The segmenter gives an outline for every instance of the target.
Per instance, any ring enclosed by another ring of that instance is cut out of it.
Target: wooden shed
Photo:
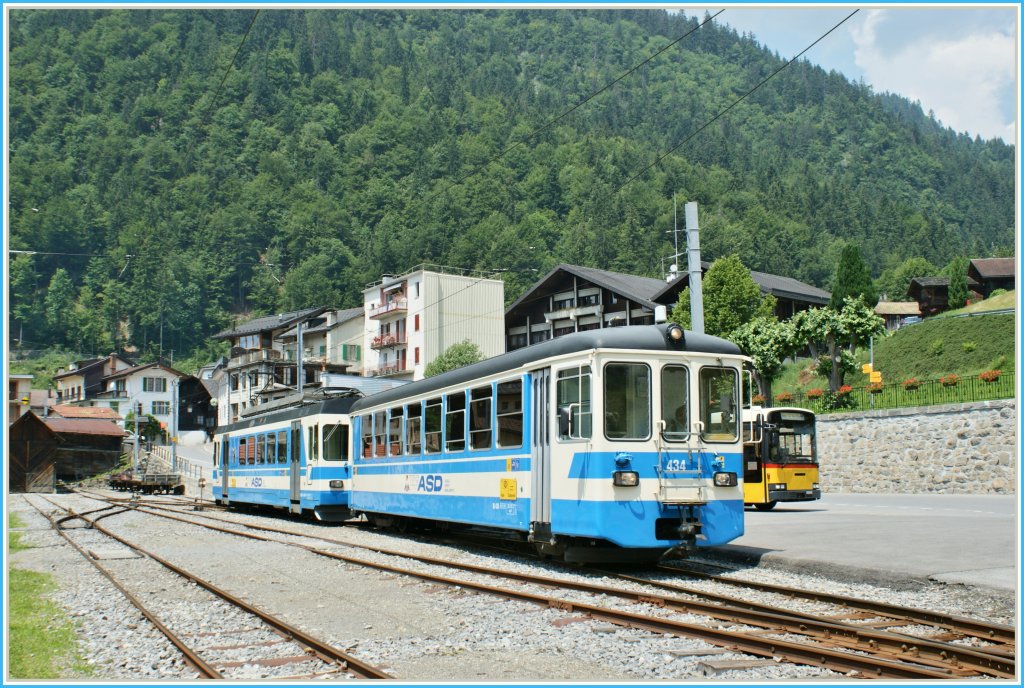
[[[112,421],[99,419],[67,418],[59,418],[51,416],[41,420],[62,442],[55,452],[55,468],[57,480],[72,482],[103,473],[117,467],[120,461],[122,444],[125,432]]]
[[[56,452],[63,440],[37,416],[30,410],[12,423],[9,429],[8,457],[9,489],[11,493],[38,492],[54,492],[56,487]]]

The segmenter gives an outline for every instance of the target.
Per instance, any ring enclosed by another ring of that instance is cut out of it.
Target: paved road
[[[757,561],[762,565],[806,572],[819,572],[850,579],[887,584],[906,584],[928,580],[975,585],[1013,592],[1020,582],[1020,521],[1017,495],[921,495],[827,494],[817,502],[794,505],[780,505],[770,512],[746,511],[745,535],[727,546],[716,549],[726,556]]]

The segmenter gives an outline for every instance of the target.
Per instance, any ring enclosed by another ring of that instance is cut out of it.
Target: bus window
[[[348,434],[348,426],[343,423],[323,425],[323,459],[326,461],[345,461],[349,458],[347,456]]]
[[[650,438],[651,370],[645,363],[612,363],[604,367],[604,411],[605,433],[609,439],[619,439],[636,440]]]
[[[281,464],[288,462],[288,455],[287,432],[288,431],[282,430],[277,433],[277,462]]]
[[[781,463],[818,463],[815,455],[814,420],[813,416],[800,412],[782,411],[771,415],[775,428],[769,435],[769,457],[772,462]]]
[[[497,445],[502,448],[517,447],[523,446],[523,414],[522,381],[516,380],[497,384],[497,418],[498,430]]]
[[[361,423],[361,431],[360,438],[362,457],[372,457],[372,416],[368,414],[360,417]]]
[[[401,456],[402,452],[402,427],[403,407],[390,408],[389,417],[388,436],[389,452],[389,456]]]
[[[489,449],[491,445],[491,438],[492,434],[491,421],[492,387],[489,385],[485,387],[474,388],[470,392],[470,407],[469,411],[470,435],[470,449]]]
[[[589,365],[558,371],[557,390],[557,407],[560,419],[567,418],[569,423],[559,421],[558,434],[560,440],[590,438],[592,434],[591,399],[591,370]]]
[[[661,390],[661,412],[664,425],[664,438],[669,441],[684,441],[689,438],[690,433],[688,396],[689,392],[688,371],[686,367],[675,365],[667,365],[662,369]]]
[[[464,392],[458,392],[445,396],[446,411],[445,418],[445,451],[450,452],[464,451],[466,446],[465,437],[465,420],[466,396]]]
[[[385,446],[386,436],[386,429],[385,420],[386,412],[382,410],[374,413],[374,447],[373,456],[378,457],[382,457],[386,456]]]
[[[406,454],[412,455],[421,453],[421,431],[422,409],[422,404],[418,402],[409,405],[407,409],[406,428],[406,441],[405,448]]]
[[[424,440],[425,444],[423,453],[432,454],[441,452],[442,422],[442,399],[439,397],[426,400],[424,421],[425,435]]]
[[[703,440],[715,442],[732,442],[738,440],[738,414],[737,401],[738,379],[736,370],[728,368],[704,367],[699,372],[700,416],[703,427],[701,435]]]

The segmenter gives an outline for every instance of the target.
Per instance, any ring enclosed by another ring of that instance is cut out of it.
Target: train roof
[[[726,355],[743,355],[738,346],[730,341],[714,336],[686,331],[683,344],[677,347],[668,343],[666,334],[667,324],[657,324],[597,329],[562,336],[496,356],[477,363],[360,399],[352,405],[351,412],[355,413],[370,407],[428,393],[433,390],[460,384],[528,366],[532,363],[559,356],[597,349],[632,349],[650,351],[679,351],[695,353]]]
[[[292,420],[315,414],[347,414],[357,398],[353,395],[326,399],[321,401],[307,402],[300,405],[246,418],[219,428],[217,433],[232,432],[262,426],[272,423]]]

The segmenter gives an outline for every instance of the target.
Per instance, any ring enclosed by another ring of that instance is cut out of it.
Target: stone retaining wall
[[[820,415],[817,420],[821,487],[825,493],[899,493],[1012,494],[1016,492],[1018,464],[1018,420],[1015,400],[995,401],[866,412]]]

